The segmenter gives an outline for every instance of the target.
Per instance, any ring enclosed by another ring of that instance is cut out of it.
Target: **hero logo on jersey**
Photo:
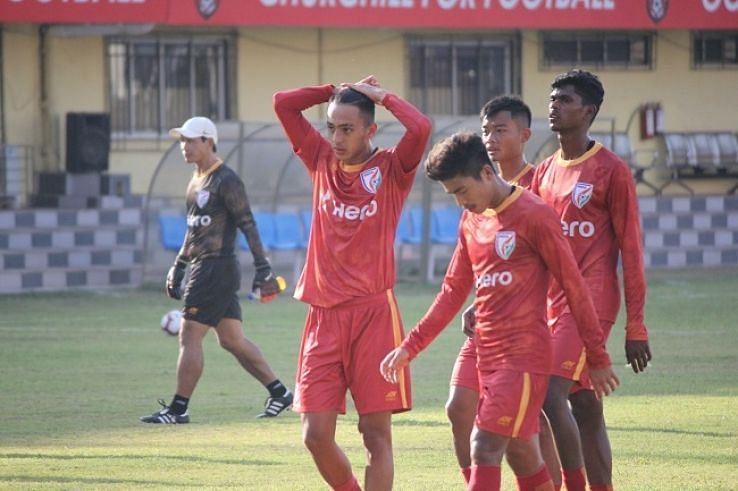
[[[505,260],[508,260],[514,251],[516,244],[516,237],[515,232],[505,231],[500,231],[496,233],[495,244],[495,249],[499,257]]]
[[[649,16],[654,23],[660,22],[666,15],[668,10],[669,4],[669,0],[647,0],[646,3],[647,11]]]
[[[370,193],[376,194],[380,185],[382,181],[382,175],[379,167],[375,167],[377,166],[362,171],[360,175],[361,183],[365,190]]]
[[[206,190],[200,190],[197,194],[196,199],[196,203],[199,208],[202,209],[205,207],[209,200],[210,193]]]
[[[593,185],[588,183],[582,182],[577,182],[571,195],[572,202],[576,207],[580,209],[584,207],[590,200],[592,196],[593,190]]]
[[[206,20],[212,16],[217,10],[219,6],[219,0],[195,0],[196,7],[201,16]]]

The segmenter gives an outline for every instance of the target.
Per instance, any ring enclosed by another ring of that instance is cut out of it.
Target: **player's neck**
[[[495,178],[492,184],[492,191],[490,199],[489,208],[495,209],[499,207],[504,201],[512,192],[515,187],[499,178]]]
[[[585,130],[568,133],[559,133],[559,141],[561,153],[561,158],[565,160],[574,160],[582,156],[589,148],[589,141],[588,132]]]
[[[376,152],[377,148],[371,145],[369,145],[364,151],[349,160],[343,161],[343,164],[350,166],[362,164],[369,160],[374,153]]]
[[[197,172],[198,175],[204,175],[216,165],[221,162],[219,158],[214,154],[211,155],[199,162],[196,162]]]
[[[497,162],[497,165],[500,175],[504,181],[509,182],[518,176],[526,166],[527,162],[521,154],[518,158],[502,162],[503,161]]]

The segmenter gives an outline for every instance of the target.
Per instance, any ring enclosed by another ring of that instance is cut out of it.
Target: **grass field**
[[[206,369],[191,404],[193,424],[180,426],[143,425],[137,419],[157,408],[156,398],[171,399],[178,342],[158,329],[160,315],[177,306],[156,289],[0,296],[0,489],[86,489],[177,488],[273,490],[313,490],[326,489],[301,443],[299,417],[292,412],[274,420],[255,420],[265,397],[265,390],[243,373],[232,358],[217,346],[213,335],[206,337]],[[651,274],[647,313],[655,362],[644,375],[633,375],[624,365],[622,327],[614,329],[609,347],[623,385],[605,402],[614,456],[616,490],[734,490],[738,488],[738,269]],[[462,340],[457,327],[452,325],[413,365],[415,410],[396,417],[394,427],[397,490],[463,490],[452,452],[450,433],[443,410],[451,365]],[[281,378],[292,383],[305,306],[285,297],[268,305],[244,303],[247,335],[260,346]],[[437,288],[401,284],[397,291],[406,325],[411,327],[431,302]],[[364,462],[353,411],[340,420],[338,439],[347,452],[359,476]],[[505,469],[503,489],[515,489],[512,475]]]

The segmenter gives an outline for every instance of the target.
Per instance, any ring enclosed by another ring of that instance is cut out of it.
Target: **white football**
[[[161,319],[161,329],[166,333],[173,336],[177,336],[180,330],[183,316],[182,312],[179,310],[171,310],[164,315]]]

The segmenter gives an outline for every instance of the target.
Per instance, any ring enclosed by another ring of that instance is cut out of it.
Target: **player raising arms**
[[[501,178],[508,183],[527,189],[532,179],[534,167],[526,161],[524,153],[525,145],[531,134],[530,126],[532,117],[530,109],[520,98],[512,96],[499,96],[485,103],[480,112],[482,139],[489,157]],[[477,352],[473,337],[474,308],[472,304],[464,313],[463,318],[464,332],[468,335],[457,357],[451,377],[449,396],[446,406],[447,415],[451,423],[454,440],[455,453],[463,474],[468,478],[471,466],[470,445],[470,436],[473,428],[480,392],[477,365]],[[540,421],[540,438],[543,455],[555,486],[560,486],[561,480],[560,465],[547,419],[542,415]],[[517,469],[517,446],[513,440],[507,450],[507,459],[513,469]]]
[[[538,198],[527,191],[507,183],[497,176],[480,137],[470,133],[458,133],[433,146],[426,163],[426,175],[440,182],[464,209],[459,228],[459,239],[439,293],[428,311],[398,348],[389,353],[382,362],[380,370],[387,380],[396,381],[405,371],[409,362],[437,336],[461,308],[471,288],[475,288],[476,325],[474,338],[477,348],[481,394],[472,439],[472,466],[467,490],[500,490],[500,463],[511,438],[521,447],[527,445],[527,466],[516,469],[520,490],[553,490],[553,485],[541,455],[537,437],[539,416],[547,388],[551,360],[550,335],[547,329],[545,297],[550,273],[562,284],[587,343],[587,359],[591,367],[591,380],[599,395],[610,394],[619,383],[611,368],[592,302],[553,211]]]
[[[617,272],[618,258],[622,259],[627,317],[625,350],[627,361],[636,373],[645,369],[651,357],[644,317],[646,286],[638,204],[634,181],[628,165],[613,153],[588,137],[588,131],[601,106],[604,96],[603,86],[596,76],[587,71],[573,70],[556,77],[552,84],[549,106],[549,127],[558,134],[560,149],[537,166],[531,189],[555,210],[578,265],[594,301],[602,331],[607,339],[619,309],[620,295]],[[552,329],[554,360],[545,408],[554,432],[568,490],[583,490],[585,486],[582,465],[584,460],[592,491],[612,489],[612,457],[605,425],[602,402],[593,394],[582,354],[582,343],[577,333],[577,320],[572,317],[573,303],[568,301],[560,284],[553,282],[549,294],[549,325]],[[576,381],[580,390],[569,394]]]
[[[265,255],[257,228],[242,181],[236,173],[222,162],[215,153],[218,139],[216,127],[210,119],[203,117],[192,117],[180,127],[172,129],[169,134],[178,139],[185,162],[194,164],[195,170],[188,186],[186,195],[187,215],[187,231],[181,248],[167,276],[165,290],[169,298],[182,299],[181,285],[184,279],[186,267],[190,264],[190,276],[184,292],[184,319],[179,336],[180,347],[176,373],[176,392],[169,406],[160,401],[163,408],[149,416],[140,417],[141,422],[173,424],[189,423],[190,417],[187,410],[190,398],[203,371],[204,361],[202,342],[210,328],[214,328],[219,344],[233,355],[246,371],[266,386],[269,393],[264,411],[258,417],[274,417],[292,405],[293,395],[277,378],[256,345],[244,337],[241,321],[241,310],[237,294],[240,284],[240,269],[234,251],[237,229],[241,230],[247,240],[254,259],[256,274],[252,286],[254,290],[259,289],[263,298],[277,295],[281,289]]]
[[[368,457],[364,487],[369,490],[388,490],[392,488],[394,473],[391,434],[391,413],[410,410],[411,404],[409,372],[403,372],[392,382],[385,381],[377,369],[384,355],[399,344],[403,334],[400,316],[392,289],[395,281],[394,239],[403,204],[410,190],[431,130],[431,121],[407,102],[383,89],[372,75],[355,84],[317,86],[275,93],[274,108],[295,151],[304,162],[313,183],[313,218],[305,265],[294,296],[309,305],[298,363],[294,409],[302,413],[303,440],[324,480],[335,490],[361,489],[347,458],[335,441],[337,415],[345,413],[346,390],[350,390],[359,416],[358,426]],[[377,149],[371,141],[377,130],[374,114],[376,104],[383,105],[407,129],[397,146],[390,149]],[[325,139],[302,115],[303,110],[327,102],[327,135]]]

